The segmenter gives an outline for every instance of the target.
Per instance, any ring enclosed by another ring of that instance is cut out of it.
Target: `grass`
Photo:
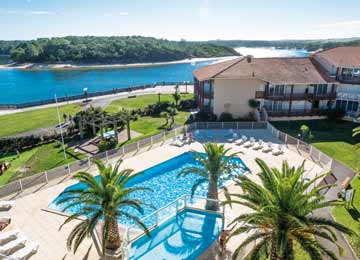
[[[352,129],[359,125],[354,123],[341,121],[336,123],[330,123],[324,119],[319,121],[303,121],[281,122],[273,122],[273,125],[280,130],[288,133],[291,135],[296,136],[300,133],[299,129],[302,124],[308,125],[314,138],[307,140],[320,150],[351,168],[357,172],[360,170],[360,149],[355,146],[356,144],[360,143],[360,137],[352,137]],[[348,208],[344,206],[338,206],[333,209],[332,213],[335,219],[353,230],[360,236],[360,177],[358,176],[354,178],[351,184],[355,191],[354,204],[352,207]],[[358,257],[360,257],[360,238],[355,236],[347,237],[347,238]]]
[[[4,137],[13,135],[33,130],[40,128],[44,128],[53,126],[57,124],[58,122],[56,107],[50,107],[52,108],[47,108],[32,110],[24,112],[17,113],[5,115],[0,116],[0,126],[4,126],[0,128],[0,137]],[[82,109],[79,105],[73,104],[68,104],[60,107],[60,114],[72,115],[78,112]],[[3,127],[8,126],[10,127]]]
[[[61,145],[57,142],[52,142],[54,143],[45,144],[26,151],[21,152],[18,158],[16,154],[0,157],[0,161],[6,161],[11,162],[11,166],[9,170],[4,173],[0,178],[0,186],[5,184],[12,180],[25,177],[41,172],[48,170],[70,163],[74,162],[76,160],[85,158],[85,156],[81,154],[76,154],[73,150],[68,148],[66,149],[67,155],[67,160],[64,159],[63,150]]]
[[[147,137],[158,133],[165,130],[165,128],[161,126],[165,123],[165,119],[159,116],[143,116],[145,117],[140,117],[135,121],[131,121],[131,129],[142,134],[143,135],[126,142],[122,143],[122,145],[134,142]],[[116,112],[123,108],[130,110],[144,108],[151,104],[155,104],[158,100],[158,95],[154,94],[139,96],[134,98],[126,99],[121,99],[113,101],[105,110],[106,111],[112,113]],[[178,111],[175,117],[175,123],[178,125],[183,125],[187,120],[190,114],[189,112],[183,111]],[[166,101],[173,102],[172,94],[162,94],[160,98],[161,101]],[[181,94],[181,100],[190,99],[194,96],[191,94]]]
[[[360,177],[358,176],[352,181],[351,185],[355,190],[353,205],[348,208],[343,206],[338,206],[334,208],[332,213],[335,219],[339,222],[345,225],[350,228],[357,233],[358,237],[354,236],[352,237],[347,236],[347,238],[355,252],[358,257],[360,257]]]
[[[311,139],[306,141],[312,144],[317,148],[332,157],[348,166],[356,171],[360,170],[360,149],[355,148],[355,144],[360,143],[360,136],[352,137],[352,129],[359,125],[358,124],[343,121],[330,123],[326,120],[311,120],[307,121],[276,122],[271,123],[280,130],[289,134],[295,137],[299,137],[300,131],[300,126],[304,124],[310,127],[311,133],[314,137]]]
[[[156,94],[151,94],[149,95],[138,96],[134,98],[120,99],[111,102],[109,105],[105,110],[108,112],[112,113],[117,112],[121,109],[124,108],[130,110],[144,108],[151,104],[155,104],[158,100],[158,95]],[[172,102],[174,101],[171,94],[162,94],[160,97],[160,101],[163,102],[165,101]],[[181,99],[191,99],[193,96],[193,94],[181,94]]]

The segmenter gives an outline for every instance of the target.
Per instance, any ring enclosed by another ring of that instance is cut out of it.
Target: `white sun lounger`
[[[273,150],[272,153],[272,154],[276,156],[279,155],[283,154],[284,152],[281,146],[282,145],[278,145],[278,147]]]
[[[246,148],[249,148],[253,146],[255,142],[255,140],[252,136],[249,141],[245,142],[243,146]]]
[[[5,232],[0,232],[0,244],[3,244],[8,241],[16,238],[19,233],[19,230],[17,229],[13,229]]]
[[[27,259],[32,255],[36,253],[39,247],[39,245],[34,243],[32,244],[26,245],[25,247],[17,251],[10,255],[10,257],[21,260],[23,260]]]
[[[24,247],[27,240],[27,238],[23,236],[22,236],[5,244],[0,246],[0,253],[6,255],[8,255],[14,252],[15,251],[20,249]]]
[[[10,201],[3,200],[1,201],[0,202],[0,209],[8,209],[12,207],[15,202],[15,201],[10,200]]]
[[[267,153],[272,151],[273,150],[272,145],[272,144],[270,141],[269,144],[268,142],[262,150],[262,152]]]
[[[263,143],[264,143],[262,139],[261,138],[258,142],[257,141],[253,147],[253,150],[259,150],[263,148]]]
[[[243,136],[239,139],[235,141],[236,146],[237,145],[241,145],[243,144],[247,141],[247,137],[245,135],[241,135]]]
[[[185,144],[178,138],[174,138],[172,141],[171,145],[179,147],[181,147]]]

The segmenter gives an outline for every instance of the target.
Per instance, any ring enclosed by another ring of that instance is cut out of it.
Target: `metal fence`
[[[83,99],[93,97],[108,95],[121,93],[147,89],[154,88],[158,86],[173,85],[183,85],[185,82],[167,82],[157,82],[153,84],[149,84],[137,86],[128,87],[120,88],[114,88],[110,90],[99,91],[95,92],[90,92],[86,95],[82,94],[62,97],[57,98],[57,102],[65,102]],[[23,103],[13,104],[0,104],[0,109],[19,109],[31,107],[51,104],[56,103],[55,97],[52,99],[42,100]],[[193,84],[193,82],[186,82],[189,86]]]
[[[22,192],[31,188],[45,185],[54,180],[71,176],[72,174],[81,170],[86,170],[93,166],[92,159],[106,160],[107,161],[117,157],[125,157],[131,153],[134,152],[140,153],[167,143],[168,139],[181,135],[186,132],[190,132],[199,129],[267,129],[267,122],[196,122],[194,123],[178,127],[169,131],[165,131],[160,133],[117,148],[100,153],[82,160],[79,160],[69,164],[24,178],[13,181],[1,187],[0,188],[0,197],[3,197]]]
[[[311,159],[322,167],[326,167],[325,168],[330,170],[332,168],[333,162],[333,158],[332,158],[319,150],[315,147],[303,141],[285,133],[275,128],[274,126],[267,122],[267,128],[271,131],[272,135],[279,139],[280,141],[284,142],[287,147],[288,148],[295,151],[301,153],[306,159],[306,157],[310,159]]]

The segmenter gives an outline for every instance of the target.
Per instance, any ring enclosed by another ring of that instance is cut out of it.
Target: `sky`
[[[289,39],[318,39],[360,37],[360,0],[214,0],[0,0],[0,40],[27,39],[73,35],[117,36],[130,35],[139,35],[176,40],[184,39],[189,40],[240,39],[266,40]]]

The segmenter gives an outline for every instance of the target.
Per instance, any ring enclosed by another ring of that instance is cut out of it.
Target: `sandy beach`
[[[227,56],[225,57],[201,58],[186,59],[182,60],[165,62],[143,63],[119,64],[87,64],[65,63],[48,64],[46,63],[31,63],[17,64],[13,63],[9,64],[4,64],[0,65],[0,69],[13,69],[34,70],[53,70],[62,69],[60,70],[69,69],[117,69],[134,67],[138,67],[159,66],[173,64],[189,63],[194,62],[209,61],[213,60],[216,61],[220,60],[222,61],[232,59],[239,56]]]

